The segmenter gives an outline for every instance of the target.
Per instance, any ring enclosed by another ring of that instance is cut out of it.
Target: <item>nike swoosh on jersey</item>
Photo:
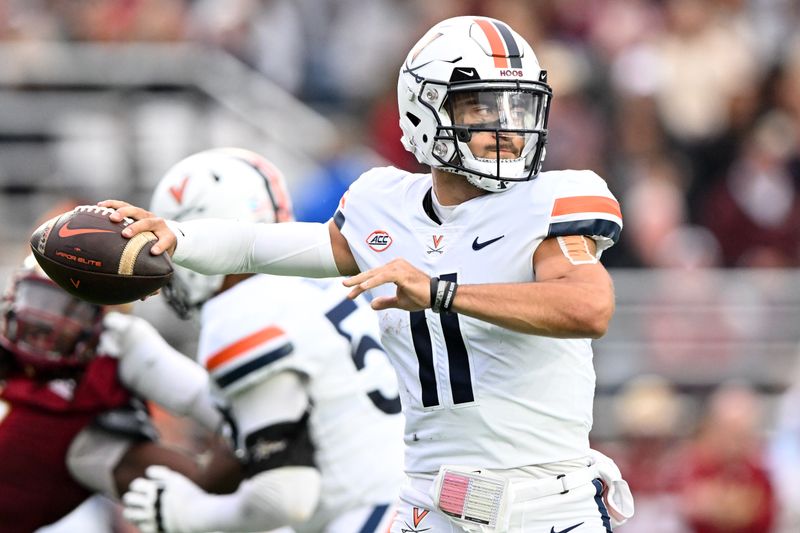
[[[58,236],[62,238],[85,234],[100,233],[113,233],[113,230],[109,230],[93,228],[83,228],[75,229],[69,228],[69,222],[61,227],[58,232]]]
[[[581,522],[565,529],[556,532],[553,525],[553,527],[551,527],[551,532],[549,533],[567,533],[582,525],[585,522]]]
[[[505,236],[504,235],[482,242],[478,242],[479,237],[476,237],[472,244],[472,249],[477,251],[503,238]]]

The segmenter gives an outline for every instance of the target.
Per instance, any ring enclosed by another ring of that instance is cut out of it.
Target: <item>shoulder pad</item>
[[[262,379],[267,375],[293,366],[295,358],[290,358],[294,351],[294,346],[286,332],[280,327],[274,324],[251,333],[233,343],[228,343],[215,352],[204,358],[204,365],[220,389],[226,394],[230,394],[247,386],[254,381]]]
[[[363,206],[369,204],[377,205],[389,199],[396,200],[400,190],[404,185],[406,179],[415,175],[395,167],[378,167],[368,170],[352,183],[341,199],[334,215],[333,219],[338,228],[342,231],[348,216],[355,213],[348,207],[352,205],[359,205],[358,210],[362,210]]]

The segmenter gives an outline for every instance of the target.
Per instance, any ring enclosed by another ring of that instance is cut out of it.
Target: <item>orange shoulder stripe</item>
[[[607,213],[622,218],[620,207],[618,202],[612,198],[601,196],[576,196],[556,199],[552,212],[552,216],[566,215],[585,212],[598,212]]]
[[[276,326],[269,326],[250,335],[228,346],[217,353],[210,357],[206,363],[207,370],[212,371],[218,367],[257,346],[284,334],[283,330]]]

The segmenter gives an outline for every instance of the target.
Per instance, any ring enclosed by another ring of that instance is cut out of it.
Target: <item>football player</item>
[[[365,300],[348,298],[342,283],[262,275],[204,276],[176,266],[173,280],[163,291],[170,305],[184,318],[199,310],[200,330],[198,361],[207,369],[227,401],[239,431],[238,448],[248,478],[233,495],[221,496],[206,494],[184,477],[161,468],[148,471],[148,478],[135,481],[125,497],[125,516],[145,531],[191,532],[210,531],[264,531],[291,524],[297,532],[386,532],[403,478],[403,423],[396,375],[379,342],[378,319]],[[179,162],[164,175],[154,192],[151,210],[167,218],[185,220],[208,216],[266,224],[290,222],[294,216],[282,173],[262,156],[240,149],[218,149],[197,153]]]
[[[259,272],[322,277],[346,275],[351,298],[370,290],[373,308],[380,311],[382,340],[399,375],[405,417],[406,467],[408,474],[393,532],[471,530],[605,533],[632,513],[632,498],[613,461],[594,455],[589,446],[595,378],[590,340],[604,335],[615,307],[612,280],[599,260],[602,252],[617,241],[622,227],[621,208],[602,178],[587,169],[540,172],[545,153],[548,115],[552,96],[546,74],[529,44],[502,20],[468,16],[440,21],[413,47],[399,71],[398,98],[403,145],[432,170],[430,174],[412,174],[392,167],[369,170],[352,184],[329,223],[262,225],[240,221],[202,220],[169,223],[140,208],[117,201],[100,203],[117,209],[116,220],[126,215],[139,220],[127,228],[127,235],[150,229],[159,237],[152,253],[170,252],[176,263],[204,273]]]
[[[195,458],[157,443],[157,435],[149,420],[142,398],[154,399],[177,414],[190,415],[214,430],[224,422],[209,391],[209,378],[202,368],[169,347],[152,327],[141,319],[108,310],[72,297],[47,278],[30,256],[22,269],[15,273],[0,305],[0,458],[0,529],[7,533],[27,533],[64,517],[94,492],[117,498],[148,465],[168,465],[210,488],[221,488],[213,477],[235,463],[233,457],[214,463],[221,468],[201,469]],[[167,383],[149,372],[166,368],[182,374],[181,383]]]

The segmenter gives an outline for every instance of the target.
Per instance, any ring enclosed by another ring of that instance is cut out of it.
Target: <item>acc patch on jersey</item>
[[[393,242],[392,237],[386,231],[380,230],[376,230],[369,235],[366,240],[367,245],[374,251],[379,252],[385,251]]]

